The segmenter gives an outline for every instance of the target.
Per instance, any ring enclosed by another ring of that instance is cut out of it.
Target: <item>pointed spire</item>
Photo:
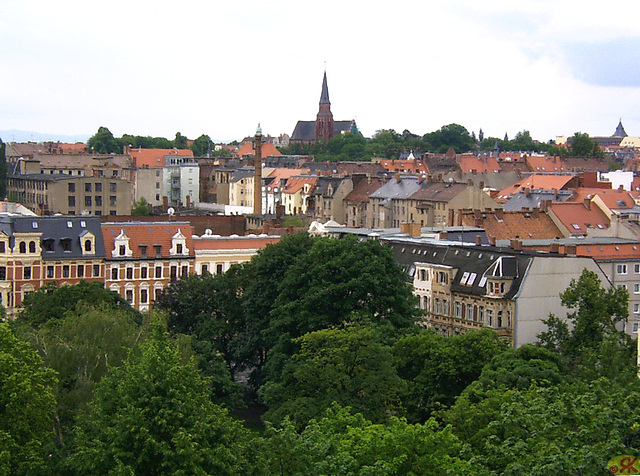
[[[627,134],[622,124],[621,119],[620,119],[619,123],[612,137],[627,137]]]
[[[327,81],[326,70],[324,73],[322,88],[320,102],[320,104],[330,104],[328,89],[327,85]]]

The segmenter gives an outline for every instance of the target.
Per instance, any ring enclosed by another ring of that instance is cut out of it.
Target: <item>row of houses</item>
[[[104,282],[106,288],[118,293],[137,310],[148,310],[156,296],[172,281],[192,273],[224,274],[233,264],[245,262],[268,244],[279,241],[279,236],[253,235],[242,236],[234,235],[222,237],[207,230],[200,236],[194,234],[193,226],[188,221],[101,223],[99,217],[89,216],[85,217],[63,216],[48,217],[30,216],[1,216],[0,221],[0,286],[1,302],[11,317],[22,303],[25,296],[52,281],[61,285],[76,284],[81,280]]]

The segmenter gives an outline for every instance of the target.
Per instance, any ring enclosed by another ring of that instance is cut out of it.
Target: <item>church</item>
[[[330,103],[327,82],[327,76],[325,70],[323,80],[318,113],[315,121],[298,121],[290,140],[290,144],[313,145],[320,140],[326,143],[335,135],[350,132],[356,129],[355,120],[338,121],[334,121],[330,107]]]

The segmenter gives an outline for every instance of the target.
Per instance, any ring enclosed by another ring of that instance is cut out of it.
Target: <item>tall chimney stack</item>
[[[255,137],[254,142],[254,215],[262,215],[262,153],[261,149],[262,141],[262,136],[260,124],[258,126]]]

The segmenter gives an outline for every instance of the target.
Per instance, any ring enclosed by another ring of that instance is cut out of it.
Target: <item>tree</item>
[[[398,410],[403,383],[394,370],[390,346],[383,345],[380,334],[368,326],[353,325],[342,328],[324,329],[309,333],[295,340],[300,349],[285,366],[280,377],[269,381],[261,388],[261,396],[270,409],[263,418],[273,423],[280,423],[286,415],[301,429],[311,418],[319,418],[333,402],[349,406],[369,419],[378,422],[384,421]]]
[[[482,369],[493,357],[506,351],[507,346],[493,330],[472,331],[458,336],[445,337],[429,330],[403,337],[394,344],[393,350],[399,376],[407,382],[407,391],[403,398],[410,421],[417,422],[425,422],[434,411],[449,408],[464,389],[481,375]]]
[[[437,131],[425,134],[424,139],[431,147],[432,150],[438,153],[444,153],[450,148],[454,148],[457,153],[462,153],[473,149],[474,143],[471,136],[466,128],[457,124],[449,124],[442,127]]]
[[[107,127],[99,127],[98,131],[88,139],[87,144],[88,149],[101,154],[117,153],[121,152],[121,147],[118,140],[117,141]]]
[[[143,196],[139,200],[134,202],[131,212],[131,216],[149,216],[151,213],[151,206]]]
[[[96,281],[91,282],[82,280],[76,285],[58,287],[55,282],[47,283],[36,291],[25,296],[23,303],[18,315],[18,322],[29,324],[37,329],[51,319],[61,319],[69,309],[74,309],[78,302],[85,302],[97,306],[103,305],[115,310],[120,310],[132,316],[139,321],[141,316],[131,307],[129,303],[116,293],[105,289],[103,283]]]
[[[214,149],[214,145],[209,136],[203,134],[194,140],[190,148],[196,157],[204,157],[211,153]]]
[[[0,448],[0,474],[49,474],[45,450],[45,445],[53,436],[51,431],[55,401],[52,388],[56,382],[55,373],[49,369],[43,369],[42,362],[38,355],[30,348],[28,343],[19,340],[13,333],[7,323],[0,322],[0,440],[2,444]]]
[[[116,369],[98,384],[89,412],[80,419],[76,434],[77,451],[70,461],[72,469],[83,474],[237,474],[246,472],[244,455],[247,436],[239,424],[228,416],[225,410],[209,401],[208,381],[200,375],[193,358],[185,362],[161,325],[156,322],[152,337],[141,345],[139,354],[131,353],[122,367]]]
[[[17,326],[23,339],[28,340],[42,358],[46,368],[55,370],[60,379],[54,390],[57,403],[54,427],[57,438],[57,445],[64,453],[78,412],[84,410],[92,397],[92,392],[96,384],[107,374],[111,367],[119,366],[144,333],[143,329],[133,319],[130,313],[105,307],[95,307],[81,301],[76,307],[68,310],[62,318],[48,320],[42,327],[37,329],[24,325]]]
[[[261,462],[256,465],[256,474],[390,475],[461,474],[472,474],[471,468],[460,456],[461,444],[448,428],[440,430],[436,421],[432,419],[422,425],[410,425],[403,419],[392,417],[384,424],[375,424],[350,409],[334,404],[317,420],[312,420],[299,434],[288,419],[279,427],[268,425],[265,438],[258,440],[258,453]],[[482,468],[475,466],[473,474],[478,474]]]
[[[601,286],[601,281],[596,273],[585,269],[578,280],[573,279],[567,289],[560,294],[562,305],[572,311],[567,314],[567,319],[572,325],[571,329],[562,321],[553,315],[545,321],[549,330],[542,333],[538,336],[542,344],[549,348],[559,349],[573,358],[586,358],[588,354],[595,352],[608,342],[617,343],[622,346],[629,346],[628,336],[623,332],[617,329],[616,325],[627,321],[628,315],[628,295],[626,289],[611,287],[605,290]]]
[[[180,132],[176,132],[175,137],[173,141],[173,147],[177,148],[178,149],[187,149],[187,143],[188,139],[187,137],[182,135]]]
[[[570,140],[569,154],[572,156],[589,157],[602,157],[603,153],[597,142],[591,139],[587,133],[576,132]]]

